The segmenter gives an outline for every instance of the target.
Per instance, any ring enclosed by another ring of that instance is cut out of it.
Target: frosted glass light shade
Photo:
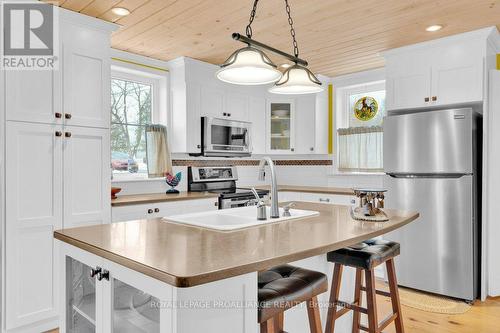
[[[295,64],[286,70],[283,74],[282,78],[272,87],[269,90],[270,93],[283,94],[302,94],[317,93],[323,91],[323,86],[322,88],[321,83],[312,72],[305,67]]]
[[[244,85],[260,85],[275,82],[282,77],[282,73],[278,70],[276,65],[261,51],[253,47],[249,46],[236,51],[221,65],[221,69],[215,74],[219,80],[229,83]]]

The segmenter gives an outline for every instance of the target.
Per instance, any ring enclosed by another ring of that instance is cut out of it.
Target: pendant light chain
[[[300,56],[299,55],[298,43],[297,43],[295,30],[293,26],[293,20],[291,16],[291,12],[288,0],[284,0],[285,2],[286,8],[286,12],[288,16],[288,22],[290,26],[290,31],[292,38],[293,42],[293,46],[295,58],[296,57]]]
[[[251,26],[251,25],[253,22],[256,14],[257,6],[259,0],[254,0],[254,2],[252,10],[250,15],[249,22],[246,28],[246,34],[248,38],[251,38],[253,33]]]

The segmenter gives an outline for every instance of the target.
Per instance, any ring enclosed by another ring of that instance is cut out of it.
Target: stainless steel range
[[[257,204],[257,200],[252,192],[250,188],[239,188],[235,185],[238,179],[236,167],[231,166],[225,166],[221,167],[188,167],[188,191],[199,192],[206,191],[219,194],[219,198],[218,203],[219,209],[224,209],[255,205]],[[261,199],[267,199],[269,191],[263,190],[256,190]]]

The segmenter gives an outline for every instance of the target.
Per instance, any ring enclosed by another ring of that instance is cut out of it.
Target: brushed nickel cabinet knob
[[[65,136],[66,138],[70,138],[72,136],[71,132],[65,132]]]
[[[73,116],[69,113],[65,113],[65,119],[71,119],[72,117]]]
[[[57,137],[61,137],[62,136],[62,132],[60,131],[55,131],[55,136]]]

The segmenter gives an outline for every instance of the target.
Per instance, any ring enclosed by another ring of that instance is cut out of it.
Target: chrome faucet
[[[266,163],[268,164],[271,172],[271,209],[270,218],[279,218],[278,197],[278,190],[276,176],[275,165],[270,157],[265,157],[261,159],[259,166],[259,180],[264,181],[265,179],[265,167]]]

